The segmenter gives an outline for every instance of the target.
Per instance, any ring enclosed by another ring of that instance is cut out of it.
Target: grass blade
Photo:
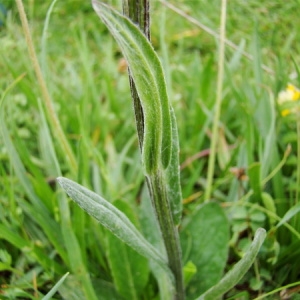
[[[42,299],[43,300],[48,300],[52,299],[52,297],[58,290],[61,285],[65,280],[69,274],[68,271],[52,288]]]
[[[295,205],[290,208],[285,214],[281,220],[276,226],[277,228],[279,227],[290,220],[291,218],[300,212],[300,203],[299,203]]]

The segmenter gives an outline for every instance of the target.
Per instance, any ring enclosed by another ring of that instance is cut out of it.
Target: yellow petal
[[[290,114],[292,112],[288,109],[285,109],[281,111],[281,115],[284,117]]]

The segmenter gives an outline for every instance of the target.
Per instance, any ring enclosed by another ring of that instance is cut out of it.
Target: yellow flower
[[[290,97],[292,98],[290,99],[294,101],[299,100],[300,96],[300,90],[293,85],[292,84],[288,84],[286,89],[290,92],[292,97]]]
[[[299,106],[298,100],[300,100],[300,90],[292,84],[288,84],[285,90],[281,91],[278,96],[278,103],[281,107],[282,105],[281,115],[284,117],[292,113],[296,113],[299,109],[298,104]],[[294,105],[296,101],[297,105]]]

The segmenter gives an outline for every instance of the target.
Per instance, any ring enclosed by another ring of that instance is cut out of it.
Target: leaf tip
[[[91,0],[92,6],[94,9],[95,10],[101,6],[104,6],[104,3],[99,2],[101,1],[95,0]]]
[[[57,177],[56,180],[60,185],[63,180],[63,177],[59,176],[61,177]]]
[[[263,240],[265,239],[266,235],[266,230],[263,228],[258,228],[256,232],[255,233],[255,237],[260,238]]]
[[[57,177],[56,180],[60,186],[64,189],[66,184],[67,179],[63,177],[59,176],[61,177]]]

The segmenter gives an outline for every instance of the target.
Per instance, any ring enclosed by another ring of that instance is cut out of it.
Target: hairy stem
[[[169,266],[175,278],[175,283],[176,293],[174,299],[179,300],[184,299],[184,291],[182,269],[181,255],[181,251],[177,227],[174,224],[170,206],[167,196],[165,179],[163,174],[159,171],[154,174],[147,177],[147,181],[153,206],[154,206],[157,218],[159,223],[167,254]]]
[[[181,248],[180,246],[177,227],[175,226],[166,190],[167,184],[163,171],[159,170],[153,174],[147,176],[147,183],[151,198],[162,235],[167,253],[169,266],[175,278],[175,291],[174,299],[179,300],[184,299],[184,292],[181,257]],[[149,4],[149,0],[123,0],[123,11],[124,15],[128,16],[132,21],[138,25],[149,41],[150,39],[150,27]],[[140,149],[142,150],[144,139],[144,116],[142,106],[132,77],[129,69],[129,78],[134,107],[136,123]]]
[[[150,27],[149,4],[149,0],[123,0],[123,14],[129,18],[136,24],[137,24],[147,38],[150,41]],[[138,95],[135,84],[129,70],[129,78],[131,94],[133,100],[136,123],[140,149],[142,149],[144,134],[144,116],[142,107],[141,102]]]

